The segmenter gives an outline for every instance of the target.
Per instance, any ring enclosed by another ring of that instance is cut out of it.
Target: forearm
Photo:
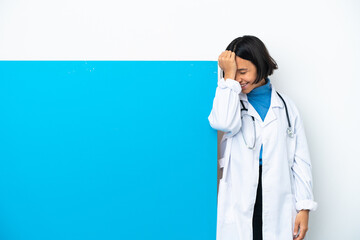
[[[214,129],[219,130],[225,132],[235,133],[240,129],[241,125],[241,118],[239,96],[240,91],[241,93],[241,88],[239,84],[235,80],[229,79],[226,80],[222,78],[218,81],[218,85],[216,89],[215,97],[213,101],[213,106],[210,114],[208,118],[210,124]]]

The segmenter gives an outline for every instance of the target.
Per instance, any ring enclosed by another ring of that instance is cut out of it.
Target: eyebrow
[[[249,70],[246,68],[241,68],[237,70],[241,71],[244,70]]]

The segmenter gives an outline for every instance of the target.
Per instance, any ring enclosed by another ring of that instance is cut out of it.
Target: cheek
[[[251,83],[249,84],[253,84],[255,82],[256,78],[256,76],[253,76],[255,75],[249,73],[243,74],[238,73],[236,74],[236,78],[237,80],[241,80]]]
[[[255,84],[254,83],[256,79],[256,76],[252,75],[250,76],[249,77],[249,82],[251,82],[251,84]]]
[[[250,74],[250,71],[247,75],[246,73],[246,77],[249,82],[254,83],[256,79],[256,77],[257,75],[252,72]]]
[[[246,74],[239,74],[238,73],[237,78],[243,80],[247,82],[251,82],[251,80],[252,80],[250,75]]]

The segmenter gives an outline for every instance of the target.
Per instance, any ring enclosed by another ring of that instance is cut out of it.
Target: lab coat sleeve
[[[296,210],[299,211],[305,209],[313,211],[317,209],[317,204],[314,200],[313,192],[312,190],[313,186],[312,175],[312,168],[308,146],[304,128],[303,123],[295,106],[295,108],[297,113],[295,123],[295,129],[296,143],[295,148],[294,161],[292,167],[293,177],[294,181],[294,191],[296,203]]]
[[[213,106],[210,114],[208,117],[208,119],[212,128],[225,132],[225,137],[231,137],[239,131],[241,127],[241,115],[240,102],[239,95],[241,91],[241,87],[239,83],[233,79],[229,79],[219,78],[217,85],[215,96],[213,102]]]

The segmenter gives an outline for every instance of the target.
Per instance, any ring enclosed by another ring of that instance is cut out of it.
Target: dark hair
[[[227,46],[226,50],[229,50],[235,52],[235,55],[241,58],[252,62],[256,66],[257,72],[257,77],[254,83],[259,83],[262,79],[266,79],[270,75],[273,73],[274,69],[278,69],[277,63],[275,61],[269,54],[269,53],[263,42],[257,37],[248,35],[244,35],[243,37],[239,37],[235,39]]]

